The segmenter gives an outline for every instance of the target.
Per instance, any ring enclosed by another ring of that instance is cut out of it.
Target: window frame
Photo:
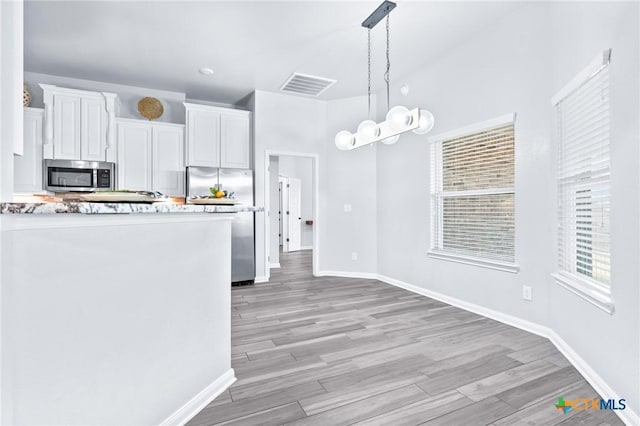
[[[431,208],[430,209],[430,248],[427,253],[427,257],[470,265],[512,273],[518,273],[520,269],[516,262],[515,235],[514,236],[514,262],[509,262],[478,256],[468,255],[440,249],[434,247],[434,241],[442,241],[442,227],[440,227],[440,235],[434,235],[434,222],[443,218],[436,218],[433,210],[434,194],[432,182],[429,192]],[[435,144],[481,132],[489,131],[509,125],[515,125],[516,113],[512,112],[498,117],[426,138],[429,145]],[[514,216],[516,207],[515,202],[516,186],[514,177],[514,184],[512,188],[498,188],[463,191],[459,192],[469,195],[488,195],[509,193],[514,195]],[[433,158],[430,158],[430,164],[433,164]],[[431,179],[435,171],[431,170]],[[430,157],[433,151],[429,148]],[[514,147],[514,163],[515,161],[515,145]]]
[[[559,255],[561,240],[559,219],[555,219],[558,231],[555,244],[556,254],[556,271],[551,275],[556,284],[562,287],[593,305],[610,314],[615,313],[615,306],[613,297],[611,280],[606,284],[594,279],[561,269]],[[562,141],[558,132],[559,125],[558,106],[561,102],[581,88],[593,78],[595,78],[610,65],[611,49],[606,49],[595,58],[556,94],[552,98],[552,104],[554,111],[556,152],[559,156]],[[556,179],[556,186],[558,193],[556,209],[558,218],[562,208],[559,196],[561,185],[569,186],[571,183],[562,183],[559,178],[560,166],[557,162]],[[578,249],[580,245],[577,234],[571,242],[576,246],[576,262],[578,262]],[[609,133],[608,138],[609,144],[608,159],[610,168],[611,154],[610,146],[611,138]],[[611,215],[609,210],[608,222],[609,233],[611,229],[610,223]],[[611,265],[611,249],[609,245],[609,268]],[[611,199],[611,189],[609,185],[607,196]],[[610,186],[610,173],[608,180]],[[608,100],[610,103],[610,94]]]

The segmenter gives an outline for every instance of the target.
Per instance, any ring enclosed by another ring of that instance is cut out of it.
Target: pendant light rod
[[[368,113],[367,118],[371,120],[371,31],[372,30],[368,29],[368,49],[367,47],[368,53]]]
[[[384,79],[386,83],[387,107],[387,113],[390,109],[390,31],[389,20],[391,16],[387,15],[386,20],[386,70],[384,74]]]
[[[365,19],[366,20],[362,22],[362,26],[371,29],[376,25],[384,18],[396,7],[396,3],[389,1],[384,1],[377,9],[372,12],[370,16]]]

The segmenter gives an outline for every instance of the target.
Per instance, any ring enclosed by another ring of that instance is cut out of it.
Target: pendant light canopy
[[[434,117],[432,113],[424,109],[418,109],[410,110],[403,106],[396,106],[390,109],[389,98],[390,67],[389,34],[389,14],[397,5],[390,1],[384,1],[362,24],[368,31],[368,118],[358,125],[357,132],[353,134],[347,130],[343,130],[337,133],[335,139],[336,146],[342,150],[350,150],[379,141],[388,145],[396,143],[399,139],[399,135],[411,130],[415,133],[420,135],[428,133],[434,126]],[[371,119],[371,39],[370,32],[373,27],[386,17],[386,58],[387,62],[384,76],[387,94],[387,113],[385,122],[377,123]]]

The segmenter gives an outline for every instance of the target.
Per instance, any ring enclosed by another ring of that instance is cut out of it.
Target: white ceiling
[[[276,91],[293,71],[339,80],[319,98],[328,99],[365,95],[367,90],[366,31],[360,24],[383,0],[377,1],[292,1],[288,2],[206,1],[27,1],[24,8],[25,30],[25,70],[35,72],[187,93],[187,97],[233,104],[241,103],[254,90]],[[400,81],[402,76],[426,64],[523,4],[512,2],[453,2],[400,1],[391,15],[391,79]],[[383,89],[385,30],[382,22],[372,30],[373,91]],[[214,76],[204,76],[197,72],[203,66],[216,70]]]

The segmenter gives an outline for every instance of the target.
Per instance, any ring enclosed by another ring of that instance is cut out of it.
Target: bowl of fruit
[[[195,196],[189,198],[189,202],[195,204],[214,204],[231,205],[236,204],[236,200],[233,197],[234,193],[223,190],[218,187],[210,187],[209,190],[211,194],[206,196]]]

